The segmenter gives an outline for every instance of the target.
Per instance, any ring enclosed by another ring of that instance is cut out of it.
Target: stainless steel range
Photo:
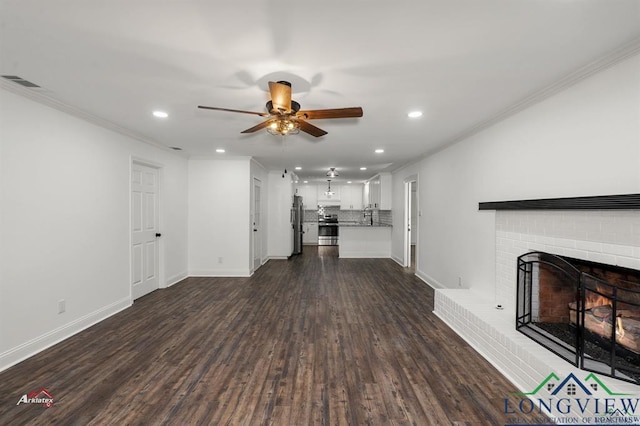
[[[318,246],[338,246],[339,229],[338,216],[334,214],[332,215],[323,215],[319,217],[318,222]]]

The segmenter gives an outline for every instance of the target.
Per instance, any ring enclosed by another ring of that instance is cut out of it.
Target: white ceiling
[[[0,75],[17,75],[43,87],[33,92],[127,133],[167,147],[178,146],[188,156],[217,156],[215,148],[226,148],[225,156],[252,156],[269,169],[302,168],[298,176],[323,181],[328,167],[337,167],[341,179],[363,180],[381,170],[392,170],[453,141],[500,116],[533,95],[620,48],[640,45],[640,0],[325,0],[316,2],[273,0],[198,1],[192,0],[4,0],[0,2]],[[362,106],[365,115],[359,119],[313,120],[313,124],[329,132],[325,137],[315,138],[303,133],[283,139],[264,132],[241,136],[240,132],[263,120],[257,116],[196,109],[198,104],[264,112],[268,80],[292,81],[294,97],[305,109]],[[417,108],[425,113],[421,119],[409,119],[406,114]],[[152,117],[152,110],[164,110],[171,115],[163,120]],[[374,154],[376,147],[385,149],[384,154]]]

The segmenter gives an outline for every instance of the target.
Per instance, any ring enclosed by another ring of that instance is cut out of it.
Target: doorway
[[[417,249],[418,210],[417,193],[417,176],[412,176],[404,180],[404,245],[404,253],[403,266],[409,268],[416,269]]]
[[[158,200],[159,186],[159,169],[154,167],[134,162],[133,161],[131,175],[131,288],[133,301],[159,288],[159,236],[159,204]]]

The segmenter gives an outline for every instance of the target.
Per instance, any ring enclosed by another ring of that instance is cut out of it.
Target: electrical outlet
[[[223,257],[218,257],[218,263],[221,264],[223,263]]]
[[[461,289],[462,285],[462,277],[458,277],[458,285]]]
[[[62,299],[58,301],[58,313],[61,314],[65,312],[66,310],[66,301],[63,299]]]

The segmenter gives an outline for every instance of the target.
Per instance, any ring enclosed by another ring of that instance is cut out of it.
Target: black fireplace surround
[[[640,384],[640,271],[631,269],[562,257],[542,252],[531,252],[517,258],[517,290],[516,329],[572,364],[579,368],[634,383]]]

